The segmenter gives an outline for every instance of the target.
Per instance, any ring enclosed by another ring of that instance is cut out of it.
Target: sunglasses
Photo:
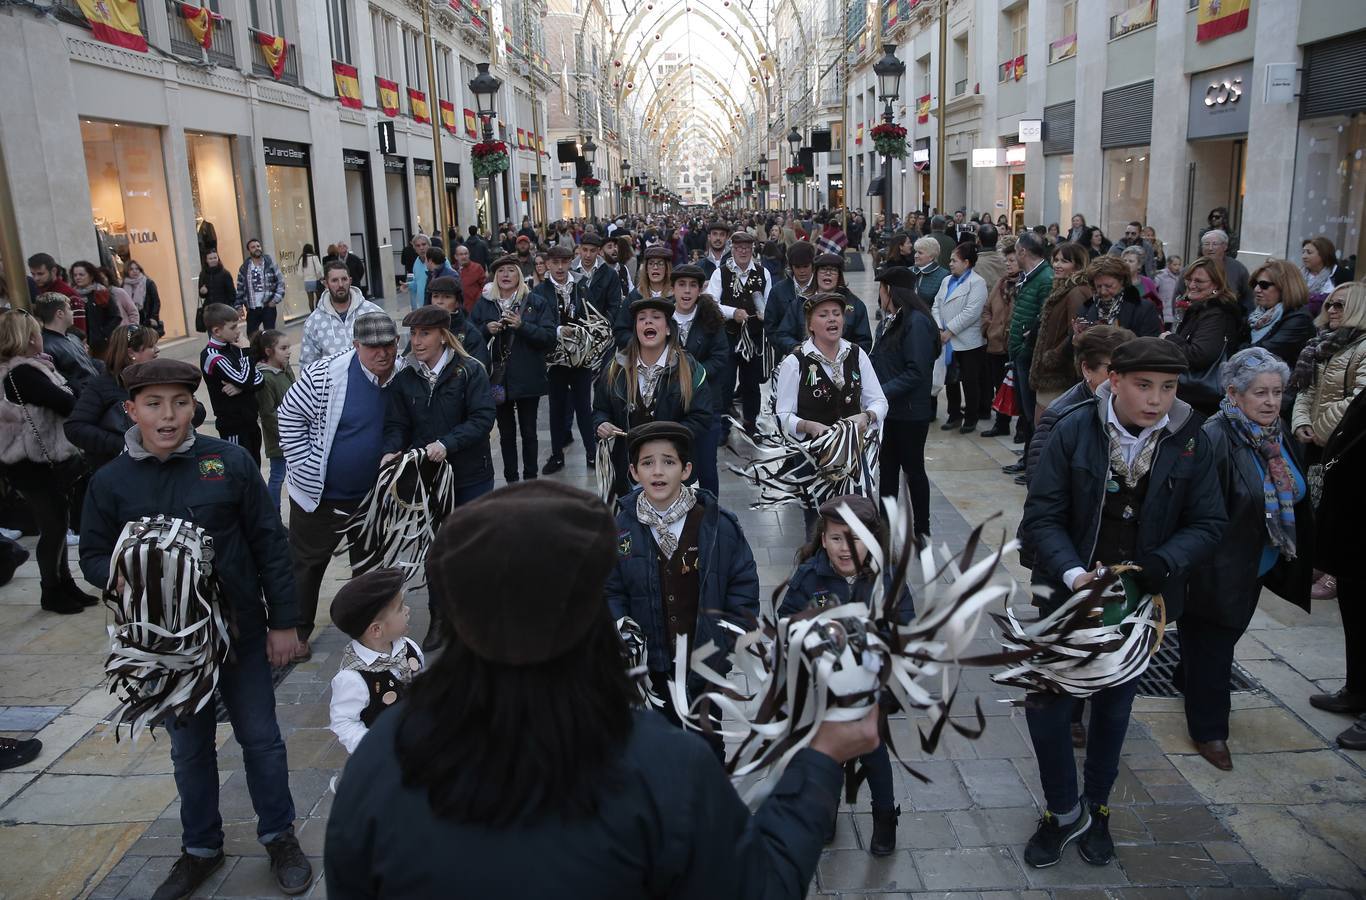
[[[1266,290],[1274,287],[1278,287],[1278,285],[1271,281],[1265,280],[1258,280],[1253,283],[1253,287],[1262,290]]]
[[[1333,302],[1326,303],[1324,307],[1327,310],[1345,310],[1345,301],[1331,301]]]

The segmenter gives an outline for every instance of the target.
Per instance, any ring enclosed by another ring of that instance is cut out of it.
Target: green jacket
[[[277,409],[286,393],[295,380],[295,373],[291,365],[282,370],[262,365],[258,367],[263,377],[263,385],[256,394],[266,457],[272,459],[285,457],[280,445],[277,414]]]
[[[1051,293],[1053,280],[1053,271],[1050,265],[1046,262],[1037,267],[1018,287],[1013,305],[1008,340],[1008,354],[1013,359],[1020,355],[1026,344],[1025,335],[1037,329],[1042,306]],[[1019,372],[1016,377],[1022,377]]]

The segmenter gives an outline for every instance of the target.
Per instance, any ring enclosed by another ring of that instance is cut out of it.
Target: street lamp
[[[896,45],[892,44],[884,44],[882,57],[874,64],[873,69],[878,81],[879,96],[885,103],[883,118],[884,123],[893,124],[893,102],[898,98],[900,81],[905,71],[905,64],[895,56]],[[883,181],[883,199],[884,231],[890,232],[892,217],[892,157],[888,153],[884,158]]]
[[[630,210],[629,183],[630,185],[629,173],[631,168],[630,163],[624,159],[621,164],[622,180],[622,210],[623,214],[629,214]]]
[[[789,166],[793,166],[797,164],[797,158],[798,148],[802,140],[800,132],[793,126],[786,139],[790,145]],[[798,190],[795,182],[792,187],[793,195],[793,204],[794,212],[798,202]]]
[[[583,143],[581,147],[584,158],[588,164],[589,170],[589,176],[593,178],[593,164],[595,154],[598,148],[590,135]],[[588,198],[589,206],[589,218],[590,222],[595,220],[595,198],[590,194]]]
[[[766,153],[761,153],[757,161],[758,169],[758,173],[756,181],[756,196],[760,209],[767,209],[768,195],[767,188],[760,188],[760,184],[767,181],[768,161]]]
[[[494,105],[496,96],[502,85],[502,80],[489,73],[489,63],[483,62],[477,64],[477,75],[467,84],[476,99],[476,104],[482,123],[482,136],[484,142],[492,141],[494,136],[492,120],[496,113]],[[488,180],[489,199],[490,203],[489,235],[496,233],[498,205],[494,174],[490,174]]]

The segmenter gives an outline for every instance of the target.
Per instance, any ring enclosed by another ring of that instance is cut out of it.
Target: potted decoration
[[[872,129],[871,134],[878,154],[901,159],[906,156],[907,144],[906,145],[907,131],[904,127],[891,123],[883,123]]]
[[[800,165],[794,165],[786,168],[784,173],[790,183],[797,185],[803,184],[807,177],[804,167]]]
[[[582,179],[580,185],[585,195],[589,197],[595,197],[599,194],[601,183],[599,179],[590,176]]]
[[[475,144],[471,152],[473,174],[476,179],[490,177],[506,171],[509,166],[509,158],[505,143],[501,141],[489,141]]]

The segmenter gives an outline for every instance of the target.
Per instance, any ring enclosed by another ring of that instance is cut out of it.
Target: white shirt
[[[801,420],[796,414],[801,370],[806,353],[816,353],[814,341],[808,338],[796,351],[784,358],[779,366],[776,393],[776,413],[780,423],[792,437],[803,438],[797,427]],[[880,431],[888,410],[888,404],[869,356],[859,347],[841,338],[839,342],[839,348],[850,347],[850,353],[857,353],[861,389],[860,406],[863,411],[870,412],[876,417],[876,426]],[[827,374],[833,378],[834,367],[822,357],[821,364]]]
[[[666,526],[667,531],[673,536],[676,542],[680,540],[683,529],[686,523],[686,515],[678,520]],[[656,527],[650,526],[646,528],[662,551],[663,547],[659,543],[659,537]]]
[[[685,314],[675,310],[672,315],[674,321],[678,326],[678,341],[680,346],[685,344],[689,335],[691,327],[696,315],[697,309],[695,306],[691,311]]]
[[[738,308],[720,304],[720,299],[722,295],[722,270],[726,264],[719,264],[710,277],[705,292],[716,300],[724,318],[733,319]],[[771,281],[767,269],[760,265],[757,259],[751,259],[750,265],[739,273],[741,277],[746,276],[749,272],[757,269],[763,275],[764,287],[762,292],[754,297],[755,306],[759,317],[763,317],[768,297],[771,291]]]
[[[337,672],[331,683],[330,719],[329,727],[349,753],[353,753],[356,747],[369,730],[359,717],[370,701],[365,681],[357,671],[344,669]],[[420,665],[418,672],[425,664],[425,659],[415,643],[401,637],[394,641],[389,655],[396,654],[407,641],[410,658],[414,653]],[[367,665],[372,664],[380,654],[353,639],[350,644],[361,661]]]

